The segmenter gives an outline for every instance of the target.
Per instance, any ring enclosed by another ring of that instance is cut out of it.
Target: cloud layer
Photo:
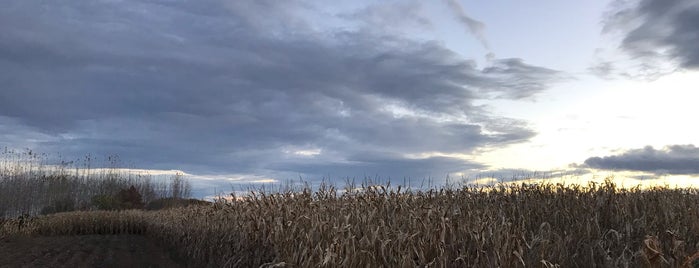
[[[619,48],[633,59],[632,70],[625,70],[624,66],[616,66],[612,68],[612,61],[603,61],[593,68],[594,72],[603,75],[608,75],[615,73],[628,77],[641,77],[654,78],[677,69],[699,69],[699,52],[696,48],[699,41],[699,2],[692,0],[636,0],[632,1],[624,0],[616,0],[611,6],[611,10],[605,18],[604,23],[604,32],[620,37]]]
[[[313,19],[324,14],[312,3],[297,1],[224,1],[208,0],[186,1],[145,0],[141,1],[55,1],[15,0],[6,2],[0,10],[0,79],[4,84],[0,94],[0,128],[3,133],[12,133],[5,142],[76,157],[86,154],[117,154],[141,168],[178,168],[191,172],[256,174],[267,173],[348,176],[377,173],[382,176],[443,176],[448,172],[483,167],[478,163],[447,157],[410,158],[405,155],[435,152],[467,154],[478,148],[526,141],[535,134],[524,122],[495,116],[473,101],[496,98],[519,99],[531,97],[562,77],[558,71],[528,64],[520,59],[495,59],[492,66],[480,68],[436,42],[417,41],[388,31],[347,30],[341,27],[318,25]]]
[[[584,161],[585,165],[592,168],[611,170],[621,170],[650,172],[658,174],[699,174],[699,149],[693,145],[673,145],[667,146],[662,149],[655,149],[650,146],[640,149],[629,150],[621,154],[617,155],[601,157],[591,157]]]

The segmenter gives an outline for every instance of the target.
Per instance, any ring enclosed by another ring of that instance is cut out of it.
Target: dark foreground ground
[[[0,240],[0,267],[72,267],[126,267],[130,268],[145,267],[184,267],[173,260],[161,246],[145,237],[137,235],[82,235],[80,236],[64,236],[21,238],[16,238]]]

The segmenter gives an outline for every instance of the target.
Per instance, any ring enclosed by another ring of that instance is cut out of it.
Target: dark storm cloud
[[[323,175],[331,166],[337,176],[369,172],[385,172],[384,176],[413,173],[422,174],[434,169],[434,174],[480,166],[457,158],[408,159],[404,154],[430,152],[451,152],[468,153],[477,148],[524,141],[536,134],[520,121],[494,116],[472,102],[479,99],[500,98],[520,99],[533,96],[561,78],[560,72],[527,64],[519,59],[499,59],[491,66],[480,68],[437,43],[416,41],[386,32],[316,30],[306,18],[315,10],[313,5],[297,1],[48,1],[19,0],[5,2],[0,9],[0,110],[2,132],[20,128],[33,137],[31,147],[78,157],[85,154],[117,154],[141,168],[180,168],[192,172],[244,173],[295,172]],[[14,135],[4,143],[26,144],[21,136]],[[296,153],[304,150],[319,150],[315,156]]]
[[[604,23],[604,32],[612,34],[620,34],[621,38],[620,48],[637,61],[636,68],[638,72],[632,73],[621,70],[616,70],[622,75],[631,77],[638,76],[650,76],[655,77],[671,71],[675,68],[690,69],[699,69],[699,52],[696,48],[699,43],[699,2],[692,0],[639,0],[635,1],[614,1],[611,10],[605,18]]]
[[[699,149],[693,145],[674,145],[667,146],[662,149],[657,150],[650,146],[640,149],[636,149],[630,150],[618,155],[599,157],[593,157],[589,158],[584,162],[586,166],[598,169],[639,171],[652,172],[658,174],[699,174]]]

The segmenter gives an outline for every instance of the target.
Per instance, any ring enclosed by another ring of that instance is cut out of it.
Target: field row
[[[163,243],[188,260],[189,265],[216,267],[255,267],[259,266],[324,267],[515,267],[533,266],[562,267],[618,266],[689,267],[698,263],[699,233],[699,191],[691,189],[619,189],[611,182],[601,185],[573,186],[551,185],[526,185],[434,190],[423,192],[409,192],[377,186],[339,194],[332,188],[273,194],[260,194],[230,202],[157,211],[103,211],[62,213],[30,219],[19,229],[17,220],[6,221],[0,235],[143,234]]]

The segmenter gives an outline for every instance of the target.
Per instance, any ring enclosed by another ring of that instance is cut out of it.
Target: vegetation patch
[[[340,193],[333,187],[276,193],[253,192],[248,196],[208,204],[153,211],[137,210],[70,212],[28,218],[19,229],[17,218],[6,221],[0,229],[0,236],[38,236],[108,234],[138,234],[147,236],[167,246],[191,266],[210,267],[519,267],[532,266],[557,267],[696,267],[699,263],[699,191],[692,189],[652,188],[619,189],[610,180],[603,184],[576,185],[528,184],[435,189],[427,191],[413,191],[383,186],[366,186],[359,189],[346,189]]]

